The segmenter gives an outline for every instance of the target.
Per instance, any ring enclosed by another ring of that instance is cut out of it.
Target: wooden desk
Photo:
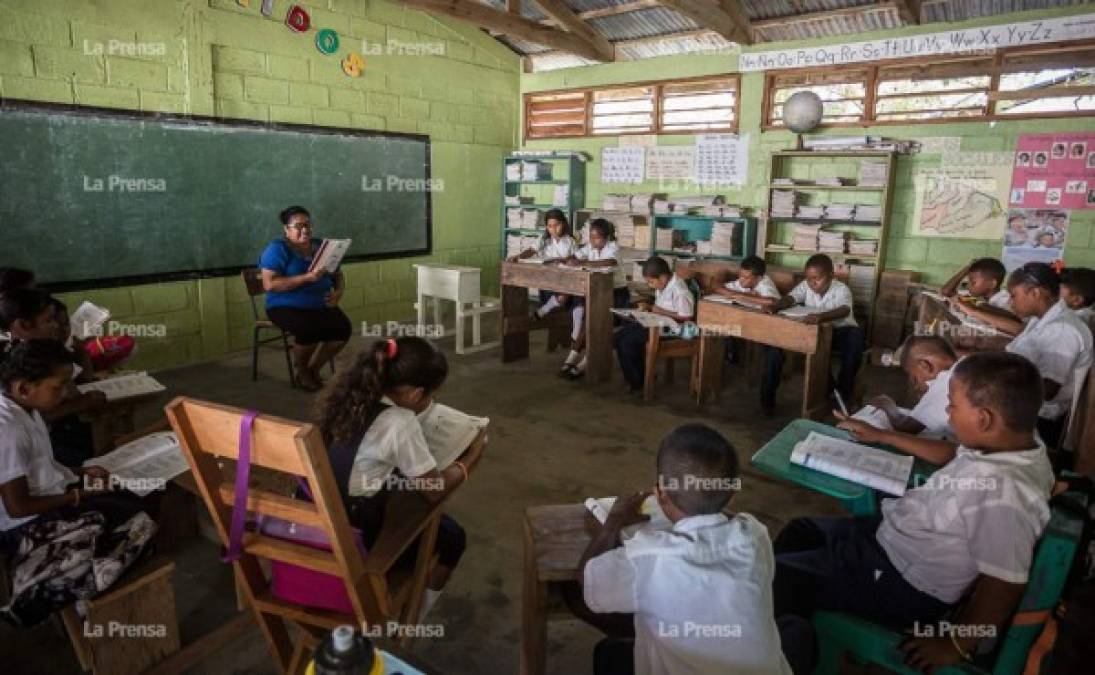
[[[736,337],[762,344],[806,354],[803,401],[801,411],[801,416],[816,419],[823,417],[828,411],[828,389],[830,373],[830,351],[833,327],[829,322],[812,325],[781,316],[719,302],[701,299],[698,304],[697,323],[701,331],[700,366],[700,404],[708,392],[718,392],[721,388],[721,370],[725,337]]]
[[[99,456],[111,451],[117,446],[116,439],[132,433],[135,429],[134,416],[138,406],[157,397],[159,392],[108,401],[103,408],[77,414],[80,420],[90,425],[93,445],[93,456]]]
[[[502,305],[502,363],[528,358],[530,320],[527,288],[533,288],[584,297],[586,305],[585,318],[587,367],[586,379],[592,382],[608,381],[611,372],[612,344],[612,318],[613,274],[591,271],[565,266],[502,262],[501,267]]]
[[[582,504],[534,506],[527,509],[524,525],[524,562],[520,675],[541,675],[545,672],[547,627],[551,606],[552,588],[561,583],[575,581],[578,577],[578,564],[598,525]]]
[[[499,308],[497,299],[481,296],[481,269],[476,267],[424,263],[412,265],[417,269],[417,326],[425,326],[426,300],[432,300],[434,326],[441,326],[441,301],[452,301],[455,306],[455,352],[460,355],[484,350],[497,346],[498,340],[483,344],[481,336],[481,318],[483,314],[497,312]],[[472,318],[472,347],[465,347],[464,325],[467,318]]]

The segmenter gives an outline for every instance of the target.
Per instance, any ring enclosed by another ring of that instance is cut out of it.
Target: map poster
[[[912,229],[913,236],[945,237],[998,240],[1006,226],[1005,207],[1010,178],[1011,166],[1005,164],[978,166],[951,166],[934,169],[923,169],[913,176],[916,192]]]
[[[1095,207],[1095,132],[1071,132],[1050,134],[1024,134],[1019,136],[1015,156],[1010,205],[1015,208],[1083,209]]]
[[[1008,213],[1008,225],[1004,236],[1002,260],[1008,273],[1028,262],[1039,262],[1050,263],[1062,259],[1070,222],[1069,211],[1058,209],[1010,209]]]

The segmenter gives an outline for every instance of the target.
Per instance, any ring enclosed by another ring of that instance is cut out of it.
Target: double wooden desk
[[[586,353],[588,360],[586,379],[592,382],[606,381],[610,378],[612,350],[612,320],[613,274],[566,266],[503,262],[501,266],[502,306],[502,358],[504,363],[529,357],[529,332],[531,325],[528,288],[534,288],[585,298]]]
[[[830,373],[830,352],[833,328],[830,323],[811,324],[778,315],[716,301],[701,299],[698,304],[697,319],[701,337],[700,358],[700,399],[701,405],[707,393],[721,391],[721,372],[725,338],[731,337],[801,353],[806,356],[803,400],[800,414],[804,417],[819,419],[828,412],[828,389]]]

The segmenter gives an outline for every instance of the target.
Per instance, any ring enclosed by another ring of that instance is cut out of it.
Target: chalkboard
[[[256,264],[264,245],[284,232],[276,214],[288,205],[301,204],[311,212],[315,237],[352,238],[351,261],[430,253],[431,246],[430,149],[429,136],[116,111],[78,106],[62,106],[9,100],[0,103],[0,208],[4,237],[0,264],[33,269],[41,282],[63,289],[227,275]]]

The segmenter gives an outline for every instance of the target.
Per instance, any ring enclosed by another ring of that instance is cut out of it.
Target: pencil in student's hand
[[[838,404],[845,418],[850,416],[839,390],[834,389],[834,393]]]

